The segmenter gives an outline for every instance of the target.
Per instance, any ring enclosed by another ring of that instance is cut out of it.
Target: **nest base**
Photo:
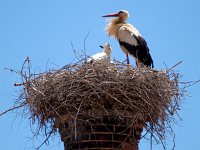
[[[57,122],[62,141],[64,142],[65,150],[81,150],[85,149],[100,150],[98,149],[105,150],[138,150],[138,145],[144,125],[144,121],[140,119],[135,120],[135,122],[131,127],[129,123],[129,122],[133,122],[131,118],[125,118],[122,120],[115,116],[103,116],[102,118],[98,119],[91,120],[86,123],[84,119],[84,121],[79,120],[77,121],[70,116],[70,117],[67,115],[62,116]]]

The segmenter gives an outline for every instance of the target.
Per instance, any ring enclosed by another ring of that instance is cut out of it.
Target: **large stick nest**
[[[169,127],[171,128],[171,121],[175,119],[173,116],[179,108],[181,94],[178,85],[178,81],[179,75],[171,71],[159,71],[144,67],[145,68],[135,68],[126,65],[120,62],[108,63],[84,64],[86,63],[78,62],[80,63],[66,65],[64,68],[57,70],[50,71],[40,74],[28,79],[24,85],[25,87],[24,93],[26,102],[34,120],[38,120],[41,126],[45,126],[50,123],[51,124],[55,124],[55,119],[67,114],[71,116],[77,120],[86,121],[89,119],[101,118],[103,116],[116,116],[121,119],[126,118],[133,118],[139,115],[143,117],[146,124],[146,130],[158,137],[161,141],[165,138],[165,134]]]

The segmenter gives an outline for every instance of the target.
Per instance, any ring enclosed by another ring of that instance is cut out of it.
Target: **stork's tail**
[[[136,59],[137,57],[139,61],[143,64],[148,67],[154,68],[153,60],[149,52],[149,47],[148,49],[147,45],[143,46],[144,45],[140,46],[142,45],[138,46],[137,45],[136,55]]]
[[[154,68],[154,65],[153,60],[149,52],[146,57],[145,59],[144,57],[144,63],[143,61],[144,65],[146,65],[148,67]]]

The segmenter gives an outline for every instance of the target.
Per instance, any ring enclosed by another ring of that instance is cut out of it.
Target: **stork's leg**
[[[130,64],[129,58],[128,54],[126,54],[127,64]]]
[[[137,57],[136,60],[136,66],[139,67],[139,62]]]

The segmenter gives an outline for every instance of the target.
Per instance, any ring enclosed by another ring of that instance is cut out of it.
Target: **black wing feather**
[[[143,37],[141,36],[135,36],[136,39],[138,44],[136,49],[138,50],[137,53],[137,57],[139,60],[140,61],[145,65],[149,67],[153,67],[152,68],[154,67],[153,60],[149,52],[149,49],[147,43]]]
[[[126,48],[128,52],[134,56],[134,57],[138,58],[141,63],[148,67],[152,67],[152,68],[154,67],[152,58],[149,52],[149,49],[146,42],[144,38],[140,36],[133,35],[134,37],[137,41],[137,45],[132,45],[125,42],[119,40],[120,45]]]
[[[121,46],[122,46],[131,54],[135,57],[136,57],[136,46],[130,44],[119,40],[120,47]]]

